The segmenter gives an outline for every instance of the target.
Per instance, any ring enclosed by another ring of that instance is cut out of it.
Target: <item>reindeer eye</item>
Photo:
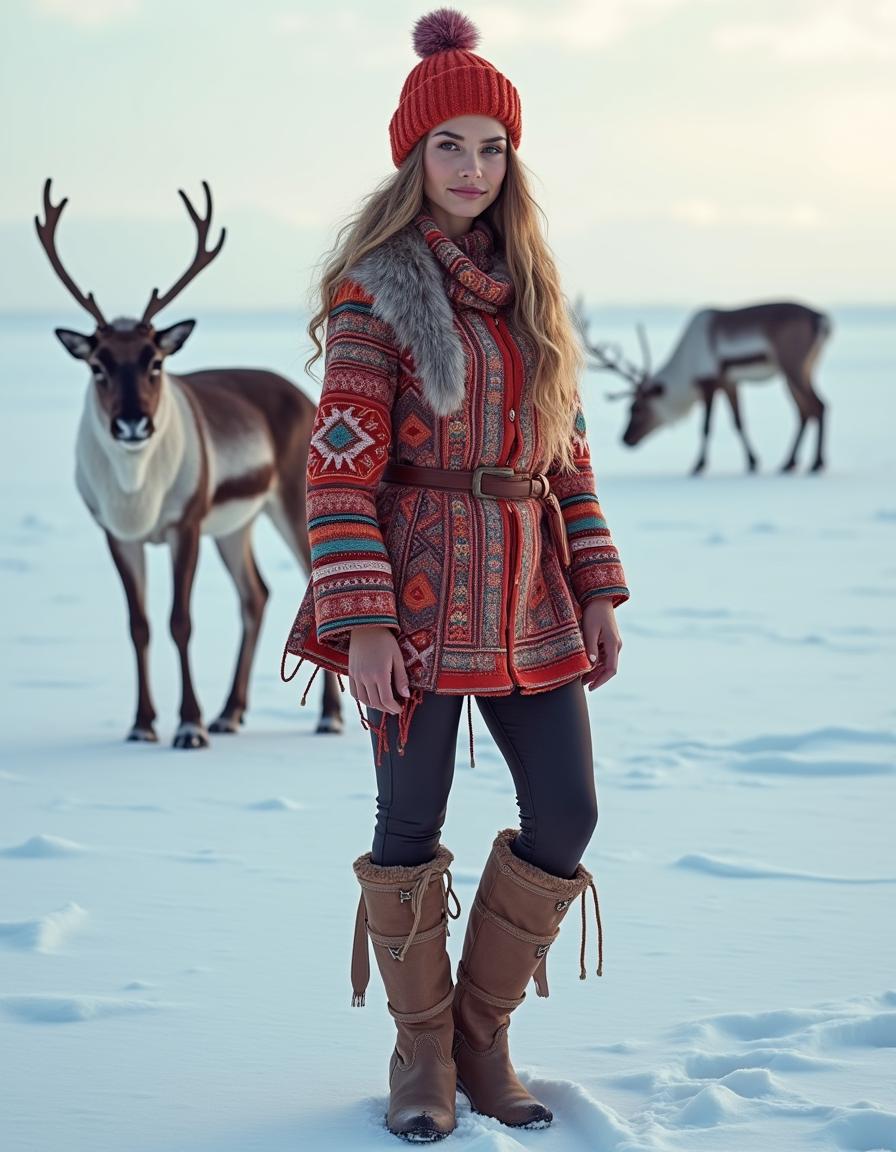
[[[158,360],[152,363],[150,373],[151,377],[157,377],[161,374],[162,366],[162,361]]]
[[[94,381],[99,385],[105,387],[108,383],[108,378],[105,372],[101,368],[93,367],[92,370]]]

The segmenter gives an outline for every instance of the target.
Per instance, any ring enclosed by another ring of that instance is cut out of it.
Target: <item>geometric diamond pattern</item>
[[[376,442],[368,435],[360,425],[354,413],[354,405],[341,409],[334,405],[331,412],[322,421],[316,433],[311,439],[311,443],[323,459],[323,469],[332,467],[339,471],[345,463],[347,471],[356,471],[354,463],[355,458]]]
[[[403,592],[403,598],[408,608],[416,611],[420,611],[435,604],[436,598],[430,582],[422,571],[415,574],[405,585]]]
[[[406,441],[413,447],[418,448],[427,440],[431,438],[432,431],[417,414],[412,412],[401,424],[399,431],[402,440]]]

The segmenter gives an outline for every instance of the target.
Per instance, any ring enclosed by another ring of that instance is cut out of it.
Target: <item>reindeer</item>
[[[242,637],[232,686],[222,711],[209,727],[214,733],[236,733],[246,714],[250,672],[268,593],[253,554],[251,535],[256,516],[265,511],[308,576],[311,568],[305,509],[305,479],[308,447],[316,406],[290,380],[270,371],[242,368],[207,369],[176,375],[166,370],[165,361],[182,347],[197,322],[191,318],[159,330],[151,322],[220,251],[227,231],[223,228],[215,248],[206,247],[212,212],[211,191],[204,180],[206,215],[201,219],[186,194],[178,190],[197,231],[197,250],[191,265],[163,296],[155,287],[140,320],[122,316],[107,323],[91,292],[85,296],[67,273],[56,251],[55,231],[67,198],[52,206],[48,178],[43,190],[44,222],[35,216],[38,237],[63,285],[97,322],[91,335],[57,327],[55,334],[72,356],[87,363],[93,376],[85,397],[76,443],[76,485],[89,511],[102,529],[125,591],[137,666],[137,710],[127,740],[156,743],[155,718],[147,671],[149,628],[145,607],[146,576],[144,544],[165,542],[171,550],[174,581],[170,629],[179,653],[182,683],[180,721],[173,742],[175,748],[191,749],[209,746],[209,737],[193,687],[188,650],[191,631],[190,601],[202,533],[212,536],[238,592],[242,618]],[[318,733],[343,731],[340,695],[334,673],[326,672]]]
[[[632,388],[606,394],[609,399],[632,396],[629,421],[621,440],[633,447],[651,433],[684,417],[700,398],[705,405],[700,456],[690,473],[697,474],[705,470],[713,400],[717,391],[724,392],[732,411],[735,426],[745,448],[748,470],[755,471],[759,462],[746,436],[738,404],[738,384],[765,380],[780,372],[797,407],[800,423],[788,458],[781,467],[782,472],[795,470],[798,447],[809,419],[817,420],[816,455],[810,471],[824,468],[823,443],[825,404],[813,388],[812,371],[823,346],[833,329],[829,315],[795,302],[773,302],[732,309],[703,309],[693,314],[671,355],[655,373],[651,371],[649,349],[643,325],[637,325],[644,367],[639,368],[624,359],[616,345],[589,343],[581,296],[572,311],[588,354],[594,358],[591,368],[617,372],[631,383]]]

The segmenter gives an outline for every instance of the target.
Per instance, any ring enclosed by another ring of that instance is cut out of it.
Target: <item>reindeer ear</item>
[[[160,351],[167,355],[177,352],[186,341],[196,324],[195,320],[191,319],[174,324],[170,327],[156,332],[155,337],[156,344]]]
[[[94,338],[71,330],[56,327],[55,334],[69,353],[77,359],[87,360],[95,348],[96,342]]]

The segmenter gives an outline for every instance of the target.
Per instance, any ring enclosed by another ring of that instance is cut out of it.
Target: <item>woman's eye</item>
[[[457,146],[452,142],[448,141],[444,141],[439,144],[440,149],[446,146],[453,148]],[[502,150],[498,146],[492,145],[488,145],[486,149],[492,149],[496,154],[500,155]]]

